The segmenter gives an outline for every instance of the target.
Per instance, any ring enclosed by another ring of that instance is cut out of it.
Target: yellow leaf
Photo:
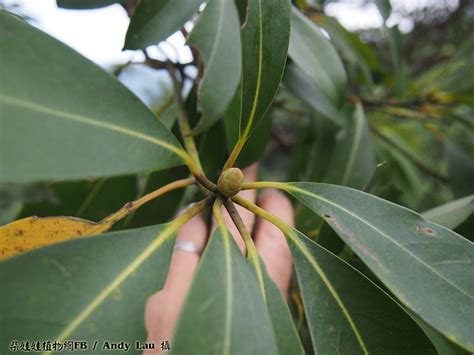
[[[100,233],[106,231],[111,227],[111,223],[98,223],[72,217],[48,217],[42,218],[34,216],[25,218],[0,227],[0,260],[8,258],[27,251],[59,242]]]

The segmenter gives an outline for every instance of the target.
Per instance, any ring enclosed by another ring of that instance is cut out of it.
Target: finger
[[[233,236],[239,247],[244,254],[246,250],[245,244],[226,209],[223,206],[222,210],[223,218],[228,229]],[[255,222],[255,215],[244,208],[240,206],[236,205],[236,208],[244,224],[249,232],[251,233]],[[248,167],[243,170],[245,181],[256,181],[258,173],[258,163],[254,163]],[[256,200],[256,190],[246,190],[239,192],[238,196],[240,196],[253,202],[257,201]],[[212,231],[216,228],[215,221],[213,221]]]
[[[148,333],[148,341],[158,344],[162,341],[171,339],[179,314],[182,304],[191,284],[193,275],[199,261],[199,254],[193,253],[179,249],[174,249],[172,256],[169,271],[163,289],[150,297],[147,302],[145,309],[145,323]],[[201,216],[197,216],[192,219],[180,229],[176,240],[192,242],[201,252],[204,248],[207,240],[207,228],[205,223]],[[153,352],[143,352],[146,354],[153,354]]]
[[[258,252],[266,265],[268,273],[285,297],[287,297],[289,285],[292,273],[292,258],[290,250],[283,233],[271,223],[263,219],[258,218],[255,236],[255,244]],[[280,192],[276,190],[265,190],[259,199],[259,204],[261,208],[278,217],[288,224],[294,226],[294,214],[292,205],[288,198]]]

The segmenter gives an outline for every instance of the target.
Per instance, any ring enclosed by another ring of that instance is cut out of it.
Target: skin
[[[186,252],[178,249],[173,251],[169,272],[163,289],[153,295],[148,299],[145,309],[145,323],[148,335],[147,342],[155,343],[157,349],[143,351],[145,355],[161,354],[160,343],[165,340],[172,340],[174,329],[178,319],[181,307],[192,282],[193,275],[200,258],[198,254]],[[290,250],[282,233],[270,223],[255,216],[240,206],[235,205],[248,230],[253,231],[254,241],[258,252],[265,264],[269,274],[285,298],[287,298],[292,271],[292,260]],[[258,197],[258,205],[269,212],[277,216],[291,226],[294,226],[294,215],[292,206],[288,198],[278,191],[267,189]],[[204,249],[209,235],[207,226],[202,216],[198,215],[185,224],[178,233],[177,240],[193,242],[200,250]],[[227,226],[242,252],[245,253],[245,245],[241,237],[226,210],[223,208],[223,216]],[[256,181],[259,166],[255,164],[243,170],[245,177],[245,181]],[[239,195],[255,203],[257,199],[256,190],[247,190],[239,193]],[[211,231],[216,228],[215,221],[211,227]]]

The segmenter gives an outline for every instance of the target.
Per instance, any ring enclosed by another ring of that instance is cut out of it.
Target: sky
[[[100,65],[104,66],[142,59],[142,53],[134,51],[122,51],[126,31],[128,26],[129,20],[125,12],[120,5],[113,5],[101,9],[89,10],[65,10],[57,8],[55,0],[2,0],[5,5],[16,3],[21,5],[22,12],[34,19],[33,24],[65,43]],[[364,0],[343,0],[339,2],[330,3],[325,10],[327,14],[336,17],[344,26],[350,30],[379,27],[384,23],[376,7],[372,2]],[[184,44],[184,38],[178,33],[159,46],[171,59],[185,62],[191,59],[189,51]],[[391,0],[392,7],[410,10],[427,5],[433,6],[441,2],[446,3],[450,6],[457,6],[458,0]],[[388,26],[399,25],[402,31],[409,31],[414,24],[399,16],[393,14],[387,21]],[[155,49],[150,55],[163,59],[161,54]],[[177,52],[180,58],[175,58]],[[173,46],[178,50],[174,51]]]

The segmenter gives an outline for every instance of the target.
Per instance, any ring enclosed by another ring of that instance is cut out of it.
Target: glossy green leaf
[[[325,175],[323,181],[352,187],[361,189],[368,183],[376,168],[374,152],[368,127],[368,123],[362,105],[357,102],[353,113],[349,114],[349,119],[347,119],[346,128],[336,136],[335,147],[330,157],[330,162]]]
[[[148,297],[162,287],[167,273],[172,250],[176,225],[166,224],[141,229],[110,233],[88,238],[75,240],[40,249],[0,262],[0,281],[2,288],[0,299],[0,352],[7,354],[10,341],[19,339],[60,341],[71,340],[87,340],[90,353],[94,342],[98,342],[97,352],[105,352],[102,348],[104,341],[132,342],[145,340],[144,317],[144,306]],[[140,351],[131,349],[132,354]]]
[[[324,219],[367,265],[374,273],[404,305],[452,341],[468,350],[474,350],[472,334],[472,320],[474,316],[474,286],[473,271],[474,247],[469,241],[449,230],[426,220],[416,213],[407,209],[363,192],[340,186],[312,183],[280,184],[285,189]]]
[[[312,338],[313,347],[316,354],[405,354],[409,353],[418,354],[435,354],[434,348],[413,320],[384,292],[362,274],[294,229],[289,239],[306,315]]]
[[[159,43],[181,28],[192,16],[198,10],[199,4],[204,0],[141,0],[132,17],[125,39],[125,49],[144,49],[150,45]]]
[[[95,9],[108,6],[117,3],[122,3],[126,0],[57,0],[57,6],[61,8],[70,9]]]
[[[218,228],[211,237],[198,266],[188,295],[182,310],[171,346],[174,354],[254,354],[278,354],[277,347],[270,318],[268,314],[255,276],[229,233],[222,228]]]
[[[0,182],[21,182],[43,180],[63,180],[96,177],[162,169],[180,164],[183,160],[177,155],[183,151],[174,137],[139,100],[115,79],[98,67],[68,47],[5,11],[0,11],[0,50],[2,54],[0,100]]]
[[[291,35],[289,50],[289,55],[294,62],[300,67],[308,78],[334,103],[338,105],[341,103],[346,91],[347,79],[343,65],[336,51],[329,40],[325,38],[320,29],[301,13],[294,6],[292,10]]]
[[[249,135],[264,116],[271,104],[277,92],[283,74],[287,56],[290,32],[290,1],[286,0],[276,1],[248,0],[247,19],[241,31],[242,53],[242,77],[240,99],[241,108],[239,118],[240,135]]]
[[[262,156],[271,137],[272,121],[271,112],[265,114],[258,124],[256,125],[254,130],[250,135],[248,140],[238,158],[236,165],[243,168],[259,160]],[[230,154],[240,137],[240,121],[239,123],[241,109],[240,100],[240,92],[237,92],[226,112],[225,119],[225,134],[227,142],[227,149]]]
[[[235,93],[240,80],[241,70],[241,50],[239,45],[240,39],[240,25],[238,12],[233,1],[225,0],[211,0],[207,5],[199,18],[188,39],[188,43],[198,49],[204,61],[204,74],[199,87],[199,102],[202,112],[202,117],[198,129],[204,129],[208,127],[221,117],[230,103]]]
[[[441,225],[447,227],[445,228],[453,229],[460,225],[463,222],[471,215],[474,213],[474,194],[445,204],[434,208],[427,211],[423,212],[423,217],[433,222]]]
[[[291,354],[293,355],[304,354],[304,350],[300,340],[291,314],[287,304],[280,291],[276,285],[270,277],[262,260],[260,258],[259,262],[263,277],[265,296],[265,300],[272,323],[278,349],[278,354],[282,355]]]

